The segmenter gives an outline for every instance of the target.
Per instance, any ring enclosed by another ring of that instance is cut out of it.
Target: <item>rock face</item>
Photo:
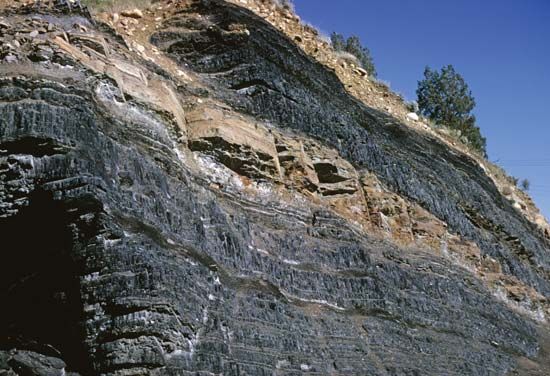
[[[548,237],[511,206],[475,161],[365,105],[347,93],[334,74],[305,55],[295,44],[249,10],[221,1],[186,1],[162,6],[163,21],[151,30],[137,28],[132,39],[123,39],[116,31],[77,12],[15,8],[4,11],[1,29],[3,43],[0,88],[0,229],[2,236],[0,343],[0,374],[13,375],[424,375],[466,375],[545,374],[549,368],[548,296],[550,292]],[[141,23],[159,19],[154,10],[142,13]]]

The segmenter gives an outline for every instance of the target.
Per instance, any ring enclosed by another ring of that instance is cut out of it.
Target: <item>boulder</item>
[[[280,170],[277,153],[273,136],[267,129],[255,122],[237,116],[221,109],[204,105],[198,107],[186,116],[189,130],[189,146],[191,150],[201,152],[212,156],[218,161],[239,174],[253,178],[268,178],[272,180],[278,180],[280,176]]]
[[[131,10],[125,10],[121,12],[121,15],[125,17],[137,19],[143,18],[143,13],[140,9],[136,8],[135,8]],[[114,15],[113,18],[114,20]]]
[[[419,118],[418,114],[414,113],[415,112],[411,112],[407,114],[407,118],[408,120],[417,121],[419,120]]]

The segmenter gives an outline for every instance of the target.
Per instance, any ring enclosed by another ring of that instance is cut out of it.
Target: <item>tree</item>
[[[346,39],[340,34],[332,32],[331,37],[331,43],[333,48],[337,51],[341,51],[349,53],[356,57],[360,66],[368,72],[369,76],[376,77],[377,74],[372,57],[368,48],[362,45],[360,39],[356,36],[352,36]]]
[[[487,159],[486,146],[486,138],[482,135],[479,127],[473,124],[472,125],[460,131],[462,136],[466,140],[461,140],[469,145],[475,150],[479,152]]]
[[[530,181],[527,179],[523,179],[521,182],[521,187],[524,191],[528,191],[530,188]]]
[[[340,34],[333,32],[331,35],[331,43],[334,50],[339,51],[345,51],[346,43],[345,38]]]
[[[476,104],[471,92],[468,86],[461,75],[457,73],[451,64],[442,68],[440,72],[432,70],[428,67],[425,68],[424,75],[424,79],[418,82],[417,94],[419,108],[422,114],[435,122],[460,131],[461,138],[473,148],[486,156],[486,140],[481,134],[480,130],[475,124],[476,120],[474,115],[471,113]]]

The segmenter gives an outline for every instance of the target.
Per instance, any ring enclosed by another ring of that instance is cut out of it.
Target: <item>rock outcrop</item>
[[[121,19],[104,14],[92,19],[85,11],[21,6],[4,7],[0,24],[0,229],[2,236],[0,343],[0,374],[11,375],[443,375],[545,375],[550,366],[549,293],[550,236],[507,199],[475,159],[373,107],[347,92],[338,77],[261,17],[247,9],[226,1],[158,1],[150,8]]]

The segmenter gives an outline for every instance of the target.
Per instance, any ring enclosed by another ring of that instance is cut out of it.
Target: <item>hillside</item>
[[[503,172],[445,133],[410,118],[402,98],[335,54],[328,43],[289,9],[270,1],[163,0],[141,10],[94,12],[61,6],[35,6],[27,1],[1,2],[0,19],[0,225],[6,257],[0,268],[3,308],[0,319],[0,375],[43,375],[545,375],[550,367],[550,251],[550,227],[528,196],[512,185]]]

